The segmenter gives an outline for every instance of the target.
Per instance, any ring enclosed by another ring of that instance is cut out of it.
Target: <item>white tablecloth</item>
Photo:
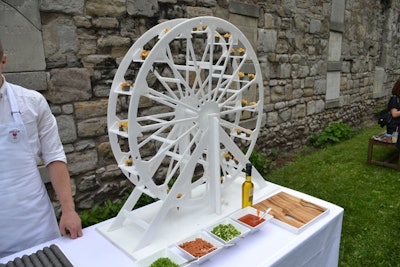
[[[338,266],[339,249],[343,215],[343,208],[299,192],[285,188],[284,191],[303,198],[328,208],[329,212],[314,222],[299,233],[295,233],[269,222],[259,231],[247,236],[235,246],[224,249],[200,265],[193,264],[190,266],[199,266],[216,267],[227,266],[231,267],[242,266],[252,267],[257,266],[304,266],[311,267]],[[16,258],[33,253],[52,244],[57,244],[74,266],[79,267],[104,266],[133,267],[137,266],[134,261],[102,235],[95,229],[100,225],[95,225],[84,229],[84,237],[74,240],[63,237],[0,259],[0,263],[5,263]],[[109,223],[110,220],[102,223]]]

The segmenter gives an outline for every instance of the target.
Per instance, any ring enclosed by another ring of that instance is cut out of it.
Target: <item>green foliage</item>
[[[267,155],[264,153],[258,152],[254,150],[253,150],[249,158],[249,160],[252,164],[255,169],[263,176],[266,175],[271,166],[271,160],[270,162],[267,158]]]
[[[354,134],[354,132],[350,126],[343,123],[334,123],[327,125],[324,130],[317,133],[312,133],[307,141],[308,145],[318,148],[326,147],[328,145],[339,143],[339,142],[350,139]]]
[[[110,200],[106,200],[102,205],[97,204],[92,207],[92,209],[84,211],[80,213],[80,217],[82,222],[82,227],[87,227],[98,223],[114,217],[116,216],[124,204],[126,200],[129,195],[127,193],[123,199],[114,202]],[[138,208],[154,202],[154,199],[148,196],[143,194],[139,199],[134,208]]]

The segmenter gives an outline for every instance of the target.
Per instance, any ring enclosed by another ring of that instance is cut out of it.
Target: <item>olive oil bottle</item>
[[[252,177],[252,173],[251,175],[252,169],[252,165],[251,163],[247,163],[246,166],[246,179],[244,183],[242,185],[242,208],[244,208],[248,206],[252,206],[253,202],[253,195],[254,185],[252,181],[251,182]]]

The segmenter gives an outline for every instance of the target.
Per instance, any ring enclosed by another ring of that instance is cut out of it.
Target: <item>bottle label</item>
[[[249,202],[252,202],[253,200],[253,189],[252,187],[249,191]]]

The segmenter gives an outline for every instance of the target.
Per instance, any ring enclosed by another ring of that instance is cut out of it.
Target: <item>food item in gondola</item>
[[[129,156],[129,158],[125,160],[125,165],[128,166],[132,166],[133,164],[133,160],[131,156]]]
[[[126,121],[120,121],[119,124],[119,131],[127,132],[128,128],[128,122]]]
[[[153,262],[149,267],[179,267],[179,265],[175,263],[170,259],[165,257],[161,258],[160,258]]]
[[[129,91],[131,87],[131,83],[126,81],[124,83],[123,81],[120,85],[122,91]]]
[[[223,37],[224,37],[226,41],[230,40],[228,39],[231,38],[231,34],[229,33],[225,33]]]
[[[193,256],[197,258],[199,258],[217,249],[216,248],[213,244],[212,244],[208,242],[201,238],[195,238],[194,240],[188,241],[183,243],[178,246]]]
[[[142,50],[140,57],[141,55],[141,59],[144,59],[142,60],[146,59],[150,52],[151,51],[146,50]]]
[[[232,224],[228,223],[229,224],[220,224],[214,227],[212,231],[210,232],[227,242],[233,239],[241,234],[241,232],[235,228]]]

